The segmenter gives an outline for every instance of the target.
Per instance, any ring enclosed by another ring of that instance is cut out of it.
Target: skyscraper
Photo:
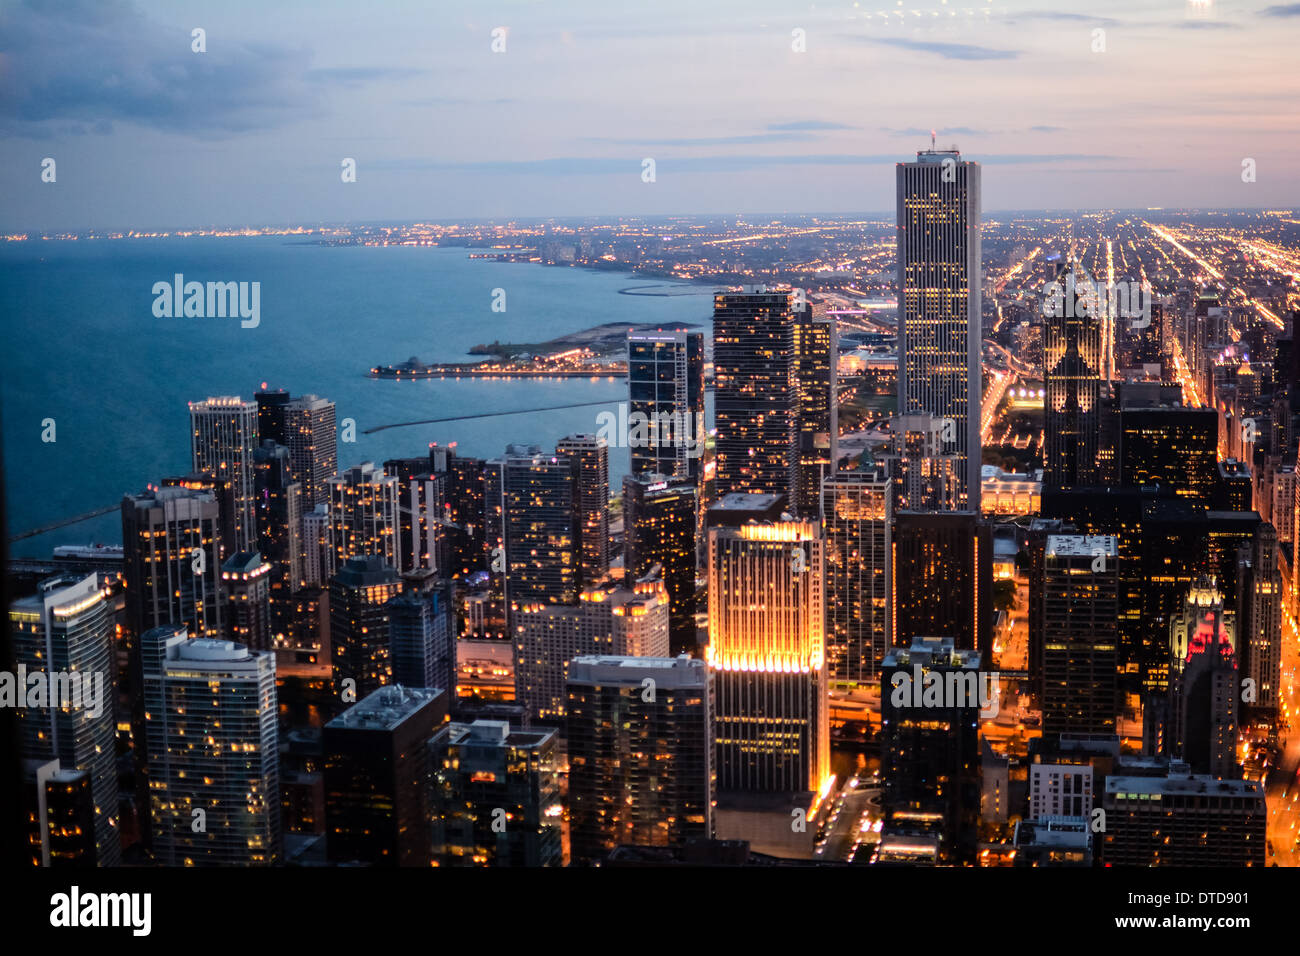
[[[715,294],[713,323],[716,444],[716,496],[745,491],[789,495],[794,484],[797,456],[794,303],[791,291],[771,292],[760,286],[756,291]]]
[[[699,481],[702,471],[702,451],[705,432],[703,332],[677,331],[629,332],[627,338],[628,360],[629,418],[635,415],[654,425],[645,442],[630,443],[630,471],[633,475],[650,472]]]
[[[274,865],[282,860],[278,731],[274,655],[223,640],[186,638],[185,634],[159,628],[142,636],[145,660],[143,698],[149,717],[144,744],[147,748],[153,844],[158,859],[168,866],[239,865]]]
[[[883,468],[838,471],[828,476],[822,487],[822,522],[826,538],[825,591],[826,656],[830,682],[852,686],[875,682],[880,664],[892,642],[891,636],[893,488]]]
[[[1251,780],[1217,780],[1210,776],[1188,773],[1185,766],[1170,770],[1168,777],[1114,775],[1106,778],[1102,802],[1107,828],[1099,836],[1101,861],[1108,866],[1234,867],[1265,866],[1267,815],[1264,784]]]
[[[226,479],[232,482],[234,501],[234,541],[226,543],[231,552],[257,550],[257,535],[254,505],[254,452],[258,445],[258,407],[256,402],[244,401],[236,396],[225,396],[189,403],[192,432],[192,469],[217,479]]]
[[[348,558],[361,555],[378,555],[394,570],[399,569],[398,532],[398,479],[385,474],[372,463],[367,461],[327,480],[330,514],[330,526],[336,567],[341,567]]]
[[[709,644],[706,657],[716,673],[717,700],[716,725],[718,790],[778,793],[816,792],[829,771],[829,740],[824,632],[823,541],[819,522],[785,521],[764,525],[753,523],[734,528],[717,525],[709,530]]]
[[[582,592],[576,605],[547,604],[537,601],[517,604],[510,620],[514,638],[516,698],[531,720],[560,724],[565,716],[565,675],[568,662],[577,656],[606,654],[645,657],[667,657],[669,653],[669,598],[663,583],[656,579],[646,579],[628,587],[610,583]]]
[[[431,769],[429,740],[446,719],[448,695],[437,690],[394,685],[376,689],[326,724],[322,733],[328,859],[334,863],[356,862],[384,866],[429,866],[431,858],[429,780]]]
[[[433,756],[433,844],[436,863],[443,866],[531,867],[561,865],[563,860],[561,800],[555,730],[522,730],[502,721],[477,720],[470,724],[452,723],[442,727],[428,744]]]
[[[1213,502],[1218,481],[1217,447],[1218,443],[1218,413],[1212,408],[1190,408],[1163,405],[1148,407],[1127,406],[1120,410],[1120,443],[1119,466],[1121,483],[1135,485],[1157,485],[1166,493],[1193,499],[1207,506]]]
[[[670,648],[674,655],[696,647],[696,590],[698,487],[690,477],[673,477],[647,472],[637,475],[628,474],[623,481],[624,560],[625,575],[634,580],[644,577],[657,565],[670,599]]]
[[[489,564],[504,574],[504,594],[508,605],[531,601],[573,604],[579,589],[579,568],[577,516],[579,495],[570,458],[545,454],[537,445],[509,445],[504,456],[487,464],[484,501],[487,548],[494,549]]]
[[[838,391],[837,382],[838,338],[835,317],[828,314],[823,304],[805,303],[794,315],[794,371],[796,408],[797,460],[791,500],[796,516],[814,518],[819,514],[822,479],[834,468],[838,453]]]
[[[19,742],[22,758],[57,762],[61,771],[82,771],[89,775],[93,808],[94,858],[99,866],[118,866],[121,859],[121,838],[118,826],[118,778],[116,764],[114,705],[116,700],[112,610],[107,592],[100,587],[98,575],[63,574],[42,580],[36,594],[16,601],[8,609],[17,676],[18,703],[30,703],[34,692],[44,687],[43,704],[18,707]]]
[[[1236,760],[1240,685],[1237,656],[1238,634],[1235,612],[1224,609],[1223,597],[1210,578],[1203,578],[1187,593],[1181,613],[1175,618],[1171,630],[1170,720],[1166,746],[1170,755],[1185,762],[1193,774],[1208,774],[1215,777],[1240,779],[1240,768]]]
[[[195,636],[224,637],[220,577],[222,547],[219,504],[214,494],[167,486],[123,497],[122,508],[127,623],[133,637],[155,626],[172,623],[188,625]]]
[[[336,415],[334,403],[313,395],[305,395],[291,401],[285,406],[284,415],[285,440],[280,442],[290,449],[292,480],[302,485],[303,511],[309,511],[317,505],[329,503],[329,493],[326,483],[338,470]]]
[[[401,591],[401,582],[395,570],[378,555],[350,557],[329,581],[329,637],[332,653],[334,693],[336,699],[346,700],[343,695],[350,686],[344,682],[351,679],[352,701],[357,701],[393,680],[390,646],[390,623],[388,602]]]
[[[576,509],[577,551],[580,569],[579,587],[592,587],[607,575],[609,567],[609,523],[608,508],[610,495],[607,440],[593,435],[570,435],[557,442],[556,455],[569,458],[574,474],[574,500]]]
[[[900,511],[896,513],[892,546],[893,642],[907,648],[915,639],[934,636],[950,637],[959,650],[980,650],[986,658],[992,655],[992,537],[989,526],[975,514],[966,511],[935,513]]]
[[[1282,584],[1278,555],[1278,536],[1270,523],[1261,525],[1252,542],[1242,544],[1238,551],[1237,611],[1239,662],[1242,677],[1254,681],[1254,700],[1245,701],[1249,710],[1270,714],[1278,710],[1280,700],[1282,631]]]
[[[257,449],[254,456],[255,507],[258,531],[258,550],[270,564],[269,586],[273,633],[282,634],[288,631],[292,614],[292,594],[303,586],[302,500],[301,486],[292,481],[288,449],[268,440]]]
[[[944,435],[945,451],[957,455],[958,501],[960,509],[980,513],[982,293],[980,166],[962,159],[957,149],[919,151],[915,162],[897,164],[897,287],[899,291],[898,414],[928,414],[953,423],[951,437]]]
[[[1044,645],[1043,660],[1042,726],[1044,734],[1115,734],[1118,708],[1118,610],[1119,560],[1115,536],[1049,535],[1045,543],[1042,604]]]
[[[456,640],[448,591],[432,586],[425,592],[411,587],[389,600],[387,607],[390,632],[390,649],[393,682],[409,687],[436,688],[446,691],[449,699],[454,701],[456,686]]]
[[[885,458],[889,465],[896,511],[948,511],[959,510],[961,483],[958,471],[960,459],[949,450],[955,441],[956,425],[952,419],[944,420],[927,413],[892,417],[892,433]]]
[[[396,479],[398,488],[397,531],[398,570],[404,573],[416,570],[434,570],[446,576],[450,553],[447,538],[446,518],[448,475],[431,472],[428,458],[389,459],[382,464],[385,475]]]
[[[1066,281],[1059,307],[1050,309],[1043,319],[1044,374],[1046,395],[1045,414],[1044,482],[1064,486],[1085,486],[1098,484],[1098,441],[1100,430],[1101,373],[1101,323],[1090,307],[1079,308],[1075,300],[1074,275],[1072,271]]]
[[[980,653],[956,648],[950,638],[925,637],[891,650],[882,664],[881,702],[882,804],[885,834],[926,835],[936,839],[938,862],[973,863],[977,842],[980,801],[979,696],[988,690],[980,687]],[[941,692],[930,697],[934,687]]]
[[[709,839],[713,837],[713,807],[716,797],[713,727],[713,679],[705,662],[684,656],[673,658],[610,656],[581,656],[570,662],[566,684],[571,858],[576,862],[599,860],[617,845],[681,846],[691,837]]]
[[[274,649],[269,595],[271,566],[257,551],[251,553],[240,552],[233,555],[223,564],[221,575],[227,602],[226,620],[229,639],[254,651],[269,651]]]

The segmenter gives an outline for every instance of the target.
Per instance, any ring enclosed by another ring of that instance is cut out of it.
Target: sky
[[[983,165],[984,209],[1195,207],[1292,208],[1300,179],[1300,4],[1256,0],[866,0],[809,4],[768,0],[439,0],[430,2],[299,0],[9,0],[0,6],[0,232],[624,215],[888,212],[894,203],[892,164],[929,145],[931,133]],[[356,182],[342,182],[343,160],[355,160]],[[41,181],[45,159],[54,159],[54,183]],[[194,29],[203,29],[205,52],[195,52]],[[1253,160],[1254,182],[1242,181],[1245,161]]]

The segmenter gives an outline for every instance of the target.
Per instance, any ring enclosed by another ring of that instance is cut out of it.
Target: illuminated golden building
[[[717,672],[717,758],[719,791],[796,792],[816,790],[829,770],[827,688],[824,628],[824,553],[820,524],[807,521],[781,521],[773,523],[711,528],[709,535],[709,645],[706,657]]]

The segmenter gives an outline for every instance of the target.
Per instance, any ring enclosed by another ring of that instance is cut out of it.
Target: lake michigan
[[[708,334],[711,322],[710,288],[698,287],[699,294],[660,296],[618,294],[625,287],[655,283],[623,274],[468,258],[465,248],[325,246],[279,237],[62,240],[11,242],[0,248],[0,306],[7,335],[0,366],[7,518],[9,536],[119,502],[123,494],[191,469],[187,402],[225,394],[251,400],[263,382],[296,395],[313,393],[336,402],[338,419],[356,422],[356,443],[339,443],[339,467],[424,454],[430,442],[457,442],[459,453],[493,458],[510,442],[536,442],[549,450],[565,434],[597,431],[597,415],[627,398],[623,379],[523,381],[465,380],[372,381],[368,368],[417,357],[424,361],[471,361],[470,346],[494,341],[535,342],[609,322],[692,324]],[[153,283],[170,281],[179,272],[187,281],[260,282],[260,325],[243,329],[238,318],[155,318]],[[12,556],[48,557],[56,544],[121,543],[120,518],[115,512],[11,544]],[[396,422],[595,401],[609,404],[390,429],[366,436],[364,429]],[[617,493],[629,462],[625,447],[610,453],[611,490]],[[506,292],[506,312],[492,312],[493,289]],[[54,442],[42,441],[46,419],[54,419]]]

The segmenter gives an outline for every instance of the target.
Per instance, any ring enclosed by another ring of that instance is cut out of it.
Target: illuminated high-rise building
[[[1119,563],[1117,539],[1113,536],[1048,535],[1043,554],[1042,614],[1043,656],[1042,726],[1044,734],[1115,734],[1118,708],[1118,611]]]
[[[224,637],[220,579],[223,545],[220,529],[221,514],[217,498],[211,493],[176,487],[163,487],[124,497],[122,507],[127,624],[133,637],[161,624],[187,624],[195,636]]]
[[[456,640],[448,591],[435,586],[423,589],[411,587],[391,599],[387,605],[390,633],[390,651],[393,682],[410,687],[437,688],[448,692],[448,697],[454,700],[456,683]]]
[[[254,651],[273,650],[271,611],[269,602],[271,565],[257,551],[251,553],[240,552],[233,555],[223,564],[221,575],[227,603],[226,620],[229,639]]]
[[[1066,486],[1085,486],[1098,484],[1098,442],[1100,431],[1101,371],[1101,322],[1090,307],[1078,307],[1072,272],[1062,291],[1061,307],[1049,310],[1043,321],[1045,412],[1044,483]]]
[[[519,729],[504,721],[476,720],[472,724],[452,723],[442,727],[428,744],[433,757],[433,850],[436,863],[443,866],[520,867],[559,866],[563,864],[562,807],[555,731],[547,729]]]
[[[696,647],[696,586],[698,502],[698,487],[689,477],[673,477],[647,472],[638,475],[628,474],[623,481],[624,555],[625,576],[633,581],[645,577],[657,565],[670,599],[671,653],[676,654]]]
[[[824,632],[823,541],[819,522],[783,521],[765,525],[754,523],[736,527],[714,526],[709,532],[708,610],[709,636],[707,658],[716,674],[716,729],[719,791],[798,793],[818,790],[829,771],[829,740]]]
[[[703,332],[677,331],[629,332],[627,338],[628,359],[629,419],[639,415],[654,425],[645,442],[630,440],[630,471],[633,475],[650,472],[700,481],[705,431]]]
[[[330,526],[336,567],[341,567],[347,559],[360,555],[378,555],[392,568],[399,569],[398,530],[398,479],[385,474],[371,462],[367,461],[328,480]]]
[[[915,639],[939,635],[951,638],[959,650],[980,650],[987,659],[992,653],[992,537],[990,527],[972,512],[922,512],[900,511],[895,513],[892,545],[893,626],[892,631],[894,644],[908,648]]]
[[[834,468],[838,453],[838,397],[837,382],[838,338],[835,317],[827,313],[825,305],[808,303],[795,311],[794,334],[794,369],[796,408],[797,460],[791,500],[796,516],[814,518],[819,514],[822,479]]]
[[[669,657],[669,596],[661,580],[644,579],[627,588],[610,582],[582,593],[575,605],[548,604],[538,601],[517,604],[510,619],[515,648],[515,695],[530,720],[559,724],[565,717],[564,681],[568,662],[581,655],[622,655],[638,657]]]
[[[449,528],[452,561],[451,577],[462,578],[486,568],[484,529],[484,468],[486,463],[483,459],[452,456],[447,459],[446,470],[449,480],[447,501],[449,519],[455,526]]]
[[[947,449],[955,442],[956,426],[954,420],[942,420],[926,413],[894,417],[891,421],[892,432],[885,460],[889,463],[895,511],[958,511],[961,485],[958,473],[959,457]]]
[[[973,863],[978,839],[981,784],[981,762],[978,728],[982,702],[993,690],[980,671],[981,655],[976,651],[957,649],[950,638],[926,637],[892,649],[883,662],[881,676],[881,727],[883,835],[933,839],[927,858],[930,862]],[[926,685],[931,682],[941,692],[927,697]]]
[[[37,593],[10,604],[8,616],[17,677],[6,675],[17,686],[18,698],[7,705],[33,703],[33,694],[44,688],[36,706],[17,707],[18,741],[22,758],[43,763],[57,761],[60,771],[88,773],[93,809],[94,859],[99,866],[116,866],[121,862],[114,715],[116,696],[113,613],[107,591],[101,588],[98,575],[64,574],[41,580]]]
[[[538,445],[509,445],[503,457],[487,463],[484,480],[485,545],[489,550],[489,563],[497,580],[503,580],[506,608],[525,602],[572,604],[578,595],[580,579],[577,518],[579,498],[573,465],[568,457],[545,454]]]
[[[822,485],[822,523],[825,535],[825,640],[829,681],[834,685],[854,686],[875,682],[881,663],[891,644],[891,571],[893,496],[891,481],[882,468],[833,472]]]
[[[1245,702],[1248,710],[1270,714],[1276,713],[1280,702],[1282,631],[1282,580],[1279,568],[1278,537],[1271,524],[1261,524],[1252,542],[1242,544],[1238,550],[1237,610],[1239,662],[1242,677],[1254,681],[1254,700]]]
[[[329,630],[335,698],[341,700],[346,689],[352,689],[355,701],[392,682],[389,601],[401,592],[401,581],[395,570],[380,556],[364,555],[349,558],[329,581]]]
[[[1120,412],[1120,439],[1119,470],[1121,483],[1135,485],[1158,485],[1163,492],[1191,499],[1208,506],[1213,502],[1218,484],[1217,446],[1218,440],[1218,413],[1212,408],[1185,408],[1164,405],[1156,407],[1123,407]]]
[[[259,445],[269,442],[285,446],[287,441],[286,408],[292,398],[286,389],[272,389],[264,388],[254,394],[258,409],[258,441]]]
[[[378,688],[326,724],[322,734],[327,844],[328,859],[333,863],[361,863],[380,866],[430,866],[431,859],[430,803],[429,782],[431,768],[430,739],[446,719],[449,695],[439,690],[394,685]]]
[[[254,502],[254,453],[258,445],[258,406],[256,402],[242,400],[236,396],[224,396],[189,403],[192,435],[192,466],[194,471],[232,482],[234,501],[234,542],[226,542],[231,552],[257,550],[257,535]]]
[[[716,444],[715,492],[718,497],[735,492],[753,492],[789,495],[793,487],[797,457],[794,293],[787,291],[769,291],[759,286],[757,291],[715,294],[713,323]]]
[[[690,838],[713,838],[713,807],[716,800],[716,775],[714,771],[713,680],[706,662],[688,657],[660,658],[605,655],[576,657],[568,667],[566,740],[569,763],[568,796],[572,861],[598,861],[620,844],[647,846],[682,846]]]
[[[963,510],[980,513],[981,443],[980,437],[982,320],[981,199],[979,164],[963,161],[957,149],[919,151],[915,162],[897,164],[897,229],[898,347],[898,415],[927,414],[953,423],[951,431],[942,434],[944,452],[957,455],[958,507]]]
[[[574,503],[576,511],[577,553],[580,568],[579,587],[592,587],[608,574],[610,557],[609,520],[608,506],[610,497],[607,440],[596,435],[579,435],[564,436],[557,444],[556,455],[570,459],[574,475]]]
[[[330,509],[327,504],[320,504],[302,514],[302,587],[324,587],[333,575],[338,565],[333,536]]]
[[[143,699],[148,718],[146,736],[153,849],[159,861],[168,866],[270,866],[282,861],[277,703],[274,655],[225,640],[193,639],[161,627],[142,636],[144,670]]]
[[[302,501],[301,486],[291,480],[288,448],[267,440],[256,450],[254,457],[255,506],[258,531],[258,550],[270,564],[269,589],[273,633],[282,634],[287,632],[292,614],[292,594],[303,586]]]
[[[326,504],[331,500],[327,483],[338,471],[336,412],[334,403],[313,395],[304,395],[289,402],[284,409],[285,440],[280,442],[289,448],[293,481],[302,485],[303,509],[306,513],[319,504]]]
[[[1202,578],[1188,591],[1181,613],[1174,618],[1171,630],[1170,716],[1165,749],[1173,757],[1185,762],[1194,774],[1208,774],[1221,779],[1241,777],[1237,756],[1240,683],[1237,652],[1238,640],[1236,613],[1225,609],[1223,596],[1212,578]]]
[[[447,577],[450,560],[450,543],[448,539],[447,497],[448,477],[445,473],[431,472],[429,458],[387,459],[383,464],[384,475],[396,478],[398,487],[398,528],[397,532],[398,558],[397,568],[403,573],[419,570],[431,570]]]
[[[1113,775],[1106,777],[1101,802],[1106,822],[1105,832],[1097,834],[1101,863],[1115,867],[1263,867],[1267,861],[1267,810],[1264,783],[1252,780],[1218,780],[1211,776],[1188,773],[1185,765],[1171,769],[1167,777]]]

